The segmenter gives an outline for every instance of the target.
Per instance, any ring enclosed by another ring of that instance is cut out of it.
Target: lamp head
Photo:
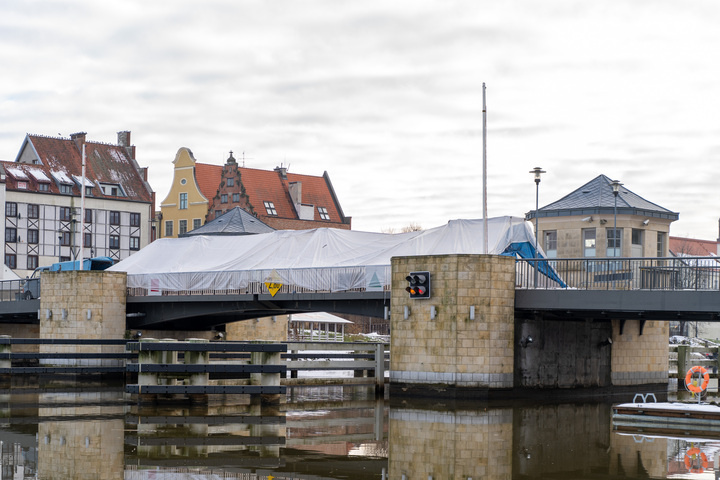
[[[623,185],[620,181],[616,180],[613,180],[610,185],[611,185],[613,193],[616,197],[619,192],[619,188]]]
[[[541,178],[541,174],[546,173],[541,167],[535,167],[534,169],[529,172],[530,173],[534,174],[534,178],[536,183],[539,183]]]

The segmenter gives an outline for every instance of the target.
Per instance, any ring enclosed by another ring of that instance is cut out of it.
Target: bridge
[[[516,267],[515,316],[522,319],[646,320],[713,322],[720,320],[720,263],[706,257],[656,258],[517,259]],[[390,265],[386,266],[279,270],[274,273],[280,277],[289,278],[328,276],[332,282],[313,289],[288,283],[277,283],[277,293],[271,295],[265,281],[272,272],[206,272],[202,288],[192,289],[184,273],[166,274],[165,284],[177,288],[152,288],[153,280],[146,275],[128,275],[127,306],[127,329],[209,330],[227,323],[261,317],[316,311],[365,315],[387,319],[391,300]],[[0,286],[0,323],[37,323],[41,300],[25,300],[22,294],[22,281],[4,281]],[[371,278],[382,279],[379,283],[354,284],[348,289],[347,278]]]

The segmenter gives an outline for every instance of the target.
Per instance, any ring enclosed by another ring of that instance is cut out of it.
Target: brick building
[[[271,171],[241,167],[231,153],[223,166],[198,163],[189,149],[183,147],[179,149],[174,162],[174,177],[169,194],[161,204],[163,226],[161,232],[163,237],[176,237],[199,227],[238,206],[251,214],[273,229],[308,229],[325,227],[351,229],[351,217],[345,217],[326,171],[322,176],[314,176],[289,173],[286,168],[278,167]]]

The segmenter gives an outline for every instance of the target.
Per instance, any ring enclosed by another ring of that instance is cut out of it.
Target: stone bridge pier
[[[465,397],[483,397],[493,393],[518,396],[538,391],[581,389],[648,391],[666,391],[668,375],[668,322],[631,320],[545,319],[540,311],[533,319],[515,318],[515,258],[505,256],[452,254],[435,256],[393,257],[392,262],[391,344],[390,383],[391,395],[411,395]],[[431,279],[431,297],[427,299],[411,299],[405,290],[408,273],[429,270]]]

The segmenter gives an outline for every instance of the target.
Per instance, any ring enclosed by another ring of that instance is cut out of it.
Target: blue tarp
[[[516,243],[511,243],[500,255],[513,256],[518,256],[524,259],[544,258],[534,247],[530,242],[520,242]],[[547,260],[543,261],[538,261],[537,266],[538,270],[552,280],[558,283],[563,288],[567,288],[567,284],[559,277]]]

